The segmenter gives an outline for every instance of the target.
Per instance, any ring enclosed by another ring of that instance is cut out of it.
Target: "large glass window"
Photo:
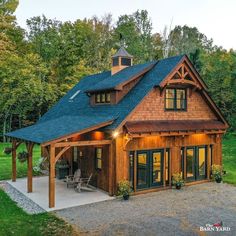
[[[186,110],[187,106],[186,94],[186,90],[184,89],[178,89],[174,88],[172,89],[166,89],[165,98],[165,109],[168,110]]]

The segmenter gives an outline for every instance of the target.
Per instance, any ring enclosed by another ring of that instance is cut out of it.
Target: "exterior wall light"
[[[119,132],[118,131],[114,131],[112,134],[113,138],[117,138],[119,134]]]

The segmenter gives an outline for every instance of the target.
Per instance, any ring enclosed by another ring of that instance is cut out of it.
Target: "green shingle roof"
[[[126,68],[123,73],[118,73],[112,76],[110,71],[85,77],[73,88],[34,125],[32,126],[8,133],[7,136],[35,142],[42,143],[58,138],[71,133],[79,132],[84,129],[112,120],[113,120],[113,123],[104,129],[115,130],[119,125],[141,101],[148,93],[152,88],[160,84],[163,79],[174,69],[184,56],[177,56],[158,61],[130,67]],[[91,106],[87,92],[97,86],[103,84],[104,84],[104,90],[114,76],[117,80],[122,81],[128,80],[130,74],[134,75],[149,66],[152,66],[139,82],[118,104],[112,105],[107,105]]]

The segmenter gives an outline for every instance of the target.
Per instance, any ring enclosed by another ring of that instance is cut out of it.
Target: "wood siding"
[[[144,99],[136,108],[130,116],[127,121],[153,120],[215,120],[217,119],[215,115],[211,109],[204,100],[200,93],[196,91],[192,91],[192,95],[189,96],[190,89],[188,89],[187,96],[187,111],[165,111],[165,93],[164,91],[161,97],[159,88],[154,88]]]

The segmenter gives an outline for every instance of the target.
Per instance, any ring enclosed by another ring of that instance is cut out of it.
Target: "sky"
[[[100,17],[111,12],[114,21],[118,19],[119,16],[125,14],[131,14],[139,9],[148,11],[153,24],[153,32],[161,33],[166,25],[169,27],[172,21],[172,29],[176,25],[187,25],[192,27],[195,26],[210,39],[211,37],[214,41],[215,45],[222,46],[227,49],[233,48],[236,49],[236,29],[235,25],[236,21],[236,0],[115,0],[34,0],[19,0],[19,5],[16,11],[17,22],[21,27],[26,28],[26,19],[35,16],[44,15],[48,18],[52,18],[62,21],[74,21],[77,19],[89,18],[95,15]]]

